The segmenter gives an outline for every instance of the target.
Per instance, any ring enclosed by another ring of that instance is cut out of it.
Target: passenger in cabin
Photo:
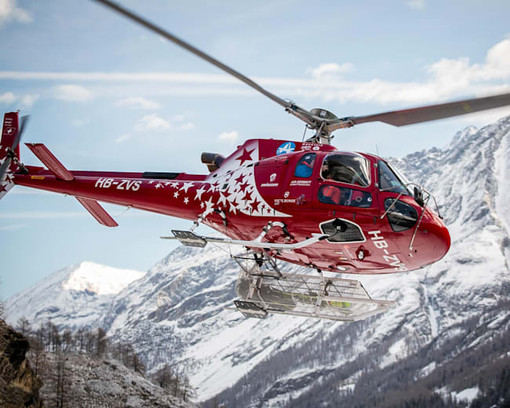
[[[313,168],[316,154],[312,153],[311,153],[304,155],[299,161],[296,167],[295,174],[293,174],[297,177],[303,178],[307,178],[311,176],[313,172]]]

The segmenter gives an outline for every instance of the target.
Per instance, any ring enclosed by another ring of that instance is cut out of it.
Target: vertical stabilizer
[[[19,121],[18,112],[8,112],[4,116],[2,131],[0,143],[0,199],[14,186],[13,179],[13,173],[18,169],[19,147]]]

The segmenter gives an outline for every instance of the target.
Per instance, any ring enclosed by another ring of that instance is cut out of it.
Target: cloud
[[[11,92],[7,92],[1,95],[0,96],[0,103],[7,104],[12,104],[17,99],[15,95]]]
[[[407,2],[407,5],[411,8],[417,10],[424,10],[425,8],[425,0],[411,0]]]
[[[307,78],[253,78],[253,80],[272,93],[301,101],[305,105],[307,100],[314,99],[314,105],[317,101],[336,102],[342,104],[353,102],[369,102],[384,105],[394,104],[419,105],[464,98],[472,95],[481,96],[510,92],[510,38],[506,38],[489,49],[483,62],[473,63],[467,58],[445,58],[423,66],[423,79],[409,82],[387,81],[375,77],[364,81],[349,80],[345,75],[354,69],[353,65],[348,63],[340,64],[332,62],[319,64],[306,70]],[[150,106],[151,96],[172,95],[200,96],[237,95],[249,96],[257,93],[233,78],[223,74],[144,73],[79,73],[75,72],[59,73],[0,71],[0,79],[21,80],[71,80],[101,83],[94,88],[94,94],[82,87],[73,84],[71,88],[58,88],[59,96],[65,96],[73,100],[97,97],[108,97],[118,94],[119,88],[116,83],[121,82],[130,92],[143,82],[144,96],[139,99],[125,98],[124,103],[139,107]],[[167,120],[171,126],[166,129],[188,130],[194,127],[193,123],[184,121],[173,123]],[[139,128],[150,126],[148,122],[139,124]],[[116,86],[109,87],[110,82]]]
[[[159,104],[143,97],[128,97],[117,101],[116,106],[125,107],[136,109],[155,110],[160,108]]]
[[[84,87],[79,85],[68,84],[66,85],[61,85],[54,87],[54,97],[61,100],[71,102],[84,102],[93,99],[93,93]]]
[[[224,74],[214,74],[158,72],[137,73],[115,72],[48,72],[0,71],[0,79],[19,80],[48,80],[71,81],[93,81],[116,82],[155,82],[184,83],[219,84],[234,83],[238,83],[238,80]]]
[[[117,138],[115,140],[116,143],[122,143],[130,139],[132,136],[131,134],[127,133],[128,134],[124,134]]]
[[[0,219],[16,219],[20,218],[25,219],[43,219],[66,218],[80,217],[88,214],[85,212],[60,212],[38,211],[25,211],[23,212],[14,212],[0,213]]]
[[[39,95],[37,94],[27,94],[20,97],[21,107],[26,109],[30,109],[39,98]]]
[[[424,81],[404,82],[393,82],[376,79],[365,82],[352,82],[332,79],[327,82],[327,86],[321,85],[314,90],[302,87],[298,90],[302,95],[336,101],[343,103],[351,101],[362,102],[376,102],[381,104],[404,103],[414,104],[431,103],[464,97],[471,94],[480,96],[484,95],[501,93],[510,91],[510,86],[506,84],[510,78],[510,37],[489,48],[484,63],[471,63],[469,58],[443,59],[424,67],[424,72],[428,75]],[[335,72],[334,67],[327,69],[320,65],[315,69],[309,69],[308,72],[312,75],[320,76],[321,72]]]
[[[19,96],[14,95],[11,91],[0,95],[0,103],[11,105],[18,104],[20,109],[30,109],[39,98],[39,95],[35,94],[27,94]]]
[[[307,73],[311,75],[312,78],[319,80],[338,79],[342,77],[346,72],[350,72],[354,69],[354,65],[350,63],[345,63],[341,65],[334,63],[325,63],[313,68],[308,68]]]
[[[195,124],[186,119],[186,116],[181,114],[173,116],[169,119],[164,119],[154,112],[153,114],[145,115],[135,124],[133,132],[126,133],[115,139],[115,143],[122,143],[132,139],[137,138],[148,133],[152,134],[167,131],[188,131],[195,128]]]
[[[72,126],[78,128],[84,126],[90,122],[88,119],[74,119],[70,121],[71,125]]]
[[[448,86],[449,82],[459,85],[468,85],[474,82],[479,82],[499,80],[505,80],[510,78],[510,37],[489,48],[486,57],[485,62],[481,64],[470,64],[469,58],[449,59],[443,59],[431,65],[427,68],[428,72],[432,75],[433,81],[439,83],[443,86]]]
[[[0,231],[12,231],[22,229],[28,226],[28,224],[11,224],[13,225],[0,226]]]
[[[235,141],[237,141],[239,135],[237,131],[232,131],[228,132],[224,132],[219,135],[218,138],[221,141],[226,141],[231,143],[235,143]]]
[[[33,21],[31,16],[29,12],[23,9],[18,7],[15,0],[0,0],[0,27],[4,24],[12,21],[26,23]]]
[[[160,117],[155,113],[154,114],[146,115],[140,120],[139,120],[135,126],[135,131],[139,132],[154,131],[162,131],[167,130],[171,128],[170,122]]]

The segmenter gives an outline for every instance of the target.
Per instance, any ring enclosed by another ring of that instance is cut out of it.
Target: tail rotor
[[[0,199],[14,186],[12,174],[23,166],[19,160],[19,143],[28,122],[30,116],[24,116],[19,118],[19,112],[9,112],[4,115],[4,117],[0,147]]]

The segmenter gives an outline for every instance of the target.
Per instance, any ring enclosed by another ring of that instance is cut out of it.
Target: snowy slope
[[[238,266],[229,258],[229,253],[210,245],[203,250],[180,247],[116,295],[96,296],[98,302],[94,310],[82,315],[78,312],[84,292],[73,292],[74,297],[60,298],[63,289],[56,275],[32,290],[7,303],[7,316],[11,321],[23,314],[36,319],[51,318],[55,324],[73,326],[101,324],[114,339],[132,342],[151,368],[166,361],[179,361],[185,368],[202,401],[222,392],[220,398],[230,406],[284,406],[309,397],[326,378],[340,381],[333,388],[336,393],[350,393],[367,366],[383,369],[410,358],[431,345],[449,341],[464,333],[463,323],[483,314],[508,293],[510,250],[510,117],[479,130],[469,128],[457,134],[447,148],[418,152],[393,162],[412,180],[422,184],[435,194],[452,236],[452,249],[443,260],[423,270],[391,275],[358,277],[373,297],[393,299],[398,302],[390,311],[360,323],[340,323],[276,316],[263,320],[246,319],[231,309]],[[438,367],[440,362],[430,360],[416,369],[418,378]],[[296,271],[297,267],[288,265],[286,271]]]
[[[7,300],[6,305],[8,319],[11,324],[15,325],[19,318],[24,317],[33,322],[43,322],[50,319],[56,326],[65,325],[73,328],[86,327],[94,327],[100,322],[104,313],[109,307],[113,297],[134,281],[141,278],[145,273],[132,270],[119,269],[88,262],[82,263],[61,269],[53,274],[43,281]]]

